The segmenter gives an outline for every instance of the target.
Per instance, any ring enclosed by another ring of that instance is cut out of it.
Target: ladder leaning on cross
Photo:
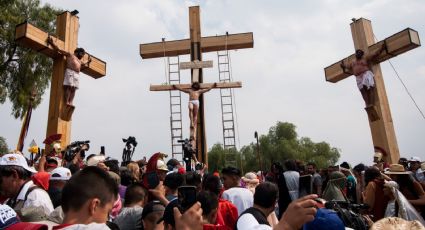
[[[202,70],[203,66],[211,64],[208,62],[202,62],[202,53],[225,50],[253,48],[253,33],[228,34],[219,36],[201,37],[200,19],[199,6],[189,7],[189,20],[190,38],[181,40],[159,42],[140,45],[140,54],[143,59],[174,56],[190,54],[192,63],[182,64],[191,68],[191,82],[199,82],[201,88],[210,88],[213,83],[203,83],[203,77]],[[206,142],[203,97],[202,94],[199,99],[200,104],[198,117],[199,117],[195,135],[196,143],[197,159],[202,162],[207,163],[207,147]],[[150,88],[151,91],[163,91],[176,90],[170,85],[152,85]],[[235,82],[233,83],[217,83],[216,88],[241,88],[241,82]],[[191,84],[181,84],[180,86],[187,89],[191,88]]]
[[[375,53],[385,45],[385,51],[379,54],[374,64],[371,69],[374,74],[375,86],[374,91],[375,97],[373,111],[376,111],[376,114],[372,114],[370,109],[365,109],[368,114],[373,143],[375,149],[383,151],[385,162],[397,163],[399,159],[399,151],[393,125],[390,109],[383,79],[379,63],[387,60],[398,55],[420,46],[420,42],[418,32],[412,29],[408,28],[397,33],[381,41],[375,43],[371,21],[361,18],[353,21],[350,25],[355,49],[362,49],[366,55],[370,53]],[[352,75],[352,73],[346,72],[340,65],[341,62],[350,63],[355,59],[355,55],[353,54],[325,68],[325,72],[326,80],[330,82],[335,83]]]

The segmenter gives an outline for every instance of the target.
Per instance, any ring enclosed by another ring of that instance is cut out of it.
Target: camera
[[[91,142],[88,140],[84,141],[77,141],[73,142],[65,148],[64,158],[67,162],[71,162],[74,158],[77,153],[80,152],[80,156],[83,160],[85,157],[85,152],[87,149],[88,151],[90,147],[89,143]]]
[[[138,143],[137,142],[135,137],[133,136],[129,136],[127,139],[123,138],[122,139],[125,144],[126,142],[126,146],[133,145],[131,146],[136,147]]]
[[[185,162],[186,166],[186,171],[191,171],[191,166],[190,168],[191,162],[192,157],[195,152],[189,139],[185,138],[187,139],[177,141],[178,143],[182,143],[183,155],[183,161]]]

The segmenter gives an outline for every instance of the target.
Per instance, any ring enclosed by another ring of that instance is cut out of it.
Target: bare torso
[[[359,76],[360,76],[365,72],[369,70],[370,70],[367,61],[364,59],[360,59],[362,60],[355,60],[351,65],[352,70],[354,75],[358,77]]]
[[[81,60],[78,59],[75,55],[71,54],[69,55],[68,55],[66,59],[67,63],[67,68],[68,68],[75,71],[79,73],[81,68]]]
[[[199,91],[200,90],[190,90],[189,95],[189,100],[199,100],[199,98],[201,94]]]

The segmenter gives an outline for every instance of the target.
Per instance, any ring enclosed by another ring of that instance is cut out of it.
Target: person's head
[[[398,164],[399,164],[403,165],[406,170],[409,168],[409,163],[407,159],[408,158],[401,157],[398,162]]]
[[[411,172],[407,171],[406,170],[402,165],[398,164],[391,164],[387,171],[385,171],[385,174],[389,175],[392,180],[396,182],[397,182],[400,187],[400,189],[405,188],[409,188],[407,189],[413,190],[413,180],[414,180],[411,174]]]
[[[139,206],[143,207],[147,200],[148,195],[147,191],[142,185],[138,184],[133,184],[129,186],[128,186],[125,193],[124,206],[126,207],[130,207]]]
[[[383,158],[383,154],[380,152],[375,152],[373,160],[374,163],[378,163],[382,162]]]
[[[356,58],[357,59],[361,59],[363,57],[364,53],[364,51],[360,49],[357,49],[355,54]]]
[[[360,177],[362,172],[365,170],[365,165],[362,163],[359,164],[355,166],[354,166],[353,170],[353,174],[357,177]]]
[[[269,211],[270,212],[269,214],[274,210],[276,202],[277,202],[278,194],[278,188],[276,184],[269,182],[263,182],[258,185],[255,189],[254,198],[254,205],[260,207]]]
[[[291,159],[287,160],[284,163],[285,169],[288,171],[298,171],[297,164],[295,160]]]
[[[50,172],[54,170],[54,169],[58,167],[59,163],[58,162],[55,158],[51,157],[50,157],[46,159],[45,170],[46,172]]]
[[[184,176],[178,173],[174,173],[174,172],[167,175],[166,176],[163,183],[167,195],[170,194],[177,194],[177,190],[184,182]]]
[[[380,170],[376,167],[372,166],[374,167],[369,167],[366,169],[364,174],[365,182],[366,186],[370,181],[372,181],[381,177],[381,175]]]
[[[65,185],[69,180],[71,177],[71,171],[67,168],[63,167],[59,167],[51,171],[50,181],[50,187],[52,187],[62,190]]]
[[[218,205],[218,196],[212,192],[208,191],[201,191],[201,192],[197,194],[197,201],[201,202],[202,214],[204,222],[205,224],[205,222],[209,224],[216,224]]]
[[[225,189],[229,189],[233,187],[236,187],[240,185],[241,173],[242,172],[238,169],[230,166],[222,169],[221,174],[222,172],[223,185]]]
[[[173,171],[177,172],[177,169],[181,167],[182,167],[182,166],[178,160],[173,158],[171,159],[167,162],[167,167],[169,171]]]
[[[200,89],[200,85],[199,82],[193,82],[191,86],[192,89],[195,90],[199,90]]]
[[[163,216],[163,221],[164,229],[169,230],[174,230],[175,228],[174,209],[176,207],[178,208],[181,213],[183,211],[179,203],[178,199],[174,199],[176,200],[171,201],[165,208]]]
[[[416,172],[417,169],[421,168],[421,161],[419,157],[411,157],[409,161],[409,169],[412,171]]]
[[[283,169],[282,165],[278,162],[274,162],[271,167],[271,171],[272,173],[277,174],[283,173]]]
[[[5,154],[0,160],[0,182],[1,184],[0,189],[5,197],[10,198],[16,196],[19,192],[23,184],[30,180],[32,173],[35,173],[36,171],[28,167],[26,159],[20,154]]]
[[[351,169],[351,167],[349,163],[348,162],[344,162],[340,164],[340,167],[345,169],[349,169],[347,170]]]
[[[133,182],[133,176],[131,171],[127,168],[122,168],[124,169],[120,170],[121,184],[122,185],[124,186],[128,186],[132,184]]]
[[[139,165],[135,162],[130,162],[127,166],[127,167],[130,171],[134,180],[139,181],[140,179],[140,170]]]
[[[220,178],[215,175],[211,174],[205,174],[202,183],[202,189],[205,191],[209,191],[213,193],[218,196],[220,194],[221,186]]]
[[[85,50],[82,48],[76,48],[74,51],[74,55],[79,59],[83,58],[83,57],[85,54]]]
[[[197,190],[200,190],[201,186],[202,179],[200,174],[197,173],[193,171],[192,171],[185,173],[185,185],[192,186],[198,187],[197,188]]]
[[[309,174],[313,174],[316,173],[317,167],[316,169],[316,164],[312,162],[311,162],[307,164],[307,171]]]
[[[118,195],[118,187],[116,183],[109,175],[106,171],[94,166],[88,166],[71,177],[71,178],[62,190],[62,208],[65,214],[64,223],[75,222],[71,224],[86,224],[94,222],[99,223],[105,223],[108,219],[110,213]]]
[[[106,159],[104,162],[104,163],[109,169],[109,171],[111,171],[119,175],[119,164],[118,160],[114,159]]]
[[[144,206],[142,213],[142,217],[143,229],[146,230],[155,230],[160,229],[157,227],[163,227],[163,223],[157,223],[162,217],[164,214],[165,207],[158,201],[151,201]]]

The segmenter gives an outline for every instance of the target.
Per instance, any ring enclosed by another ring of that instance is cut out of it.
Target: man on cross
[[[176,89],[185,93],[189,94],[189,105],[188,103],[189,111],[189,115],[191,123],[190,127],[193,128],[197,123],[198,114],[199,106],[199,99],[200,95],[211,90],[213,88],[217,86],[217,83],[215,83],[210,87],[204,89],[200,89],[200,85],[199,82],[193,82],[190,89],[185,89],[181,87],[178,85],[173,85],[173,89]]]
[[[386,43],[384,42],[382,47],[376,53],[369,55],[365,57],[364,55],[364,51],[360,49],[357,49],[355,54],[356,58],[349,66],[345,65],[344,61],[345,60],[341,61],[341,66],[344,72],[347,69],[355,75],[356,79],[357,85],[361,93],[367,107],[373,106],[375,97],[374,92],[375,84],[374,79],[374,75],[370,69],[370,65],[375,62],[377,58],[386,48]]]
[[[49,36],[47,40],[48,44],[52,45],[55,50],[62,55],[66,56],[67,63],[67,67],[65,71],[64,79],[64,83],[63,83],[65,91],[65,97],[67,106],[73,106],[73,100],[75,96],[75,92],[79,85],[79,75],[82,65],[88,66],[91,61],[90,54],[88,57],[88,62],[83,64],[81,58],[86,54],[84,48],[76,48],[73,54],[66,51],[60,50],[51,37]]]

